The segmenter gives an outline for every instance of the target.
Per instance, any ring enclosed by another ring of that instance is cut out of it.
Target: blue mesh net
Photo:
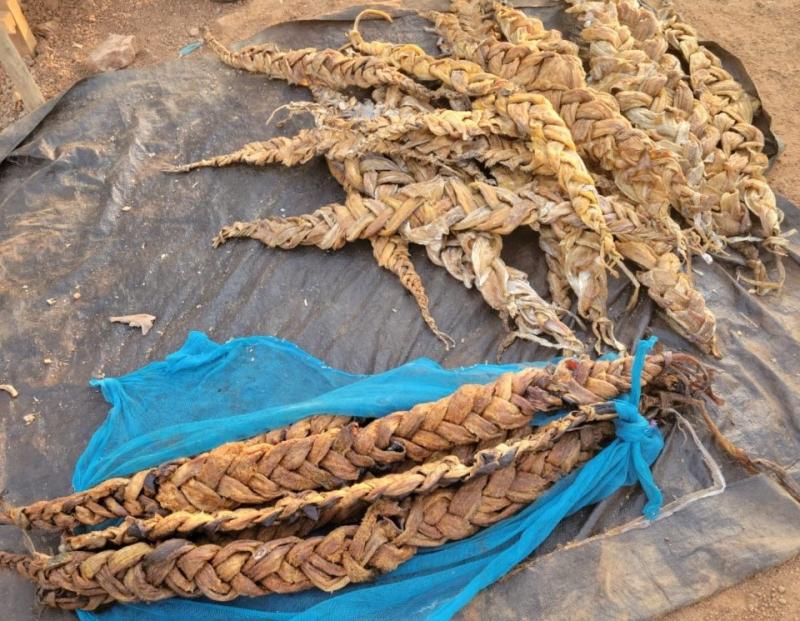
[[[241,439],[318,413],[340,413],[358,417],[377,417],[446,395],[464,383],[487,383],[503,373],[529,366],[524,364],[482,365],[448,371],[429,359],[420,359],[379,375],[356,375],[333,369],[288,342],[270,337],[250,337],[219,344],[194,331],[179,351],[126,376],[95,381],[112,407],[106,420],[96,432],[77,465],[72,483],[80,491],[112,476],[128,474],[173,458],[201,452],[225,442]],[[152,604],[119,604],[99,612],[78,612],[82,621],[249,620],[276,621],[369,621],[448,620],[478,592],[497,580],[536,549],[564,517],[613,493],[621,486],[640,482],[649,498],[644,515],[655,517],[662,500],[648,469],[664,445],[661,433],[638,414],[639,389],[635,389],[615,403],[618,414],[616,439],[587,463],[521,512],[465,540],[422,551],[398,569],[371,582],[347,587],[332,594],[317,591],[239,599],[229,603],[174,599]],[[646,353],[654,343],[653,339],[639,343],[633,377],[640,375]]]

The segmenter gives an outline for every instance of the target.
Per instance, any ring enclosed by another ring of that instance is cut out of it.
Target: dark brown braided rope
[[[629,389],[632,357],[626,355],[615,360],[564,359],[555,365],[506,374],[488,385],[464,385],[451,395],[436,402],[417,405],[408,411],[390,414],[364,426],[351,425],[276,444],[231,443],[194,458],[180,460],[139,472],[131,477],[110,479],[86,491],[17,508],[5,506],[0,514],[0,521],[25,527],[68,530],[80,524],[95,525],[109,518],[159,514],[167,510],[212,511],[273,501],[291,492],[315,489],[333,489],[359,479],[363,472],[407,461],[420,463],[437,451],[446,451],[456,446],[474,444],[489,438],[502,439],[507,432],[528,425],[534,413],[551,411],[572,405],[592,405],[610,400]],[[646,386],[657,377],[660,384],[668,384],[682,366],[693,363],[691,358],[676,353],[649,356],[641,379]]]
[[[202,596],[218,601],[228,601],[240,596],[258,596],[270,593],[291,593],[315,587],[330,592],[392,570],[412,557],[419,547],[431,547],[469,536],[484,527],[510,516],[540,496],[556,481],[593,456],[611,434],[610,427],[594,425],[565,435],[548,450],[532,452],[519,461],[454,488],[441,489],[400,501],[381,500],[371,506],[359,524],[336,527],[326,535],[306,538],[288,537],[272,541],[238,540],[224,545],[200,544],[184,539],[172,539],[156,545],[141,542],[115,550],[66,552],[53,557],[38,554],[31,556],[0,552],[0,566],[10,567],[34,582],[40,589],[44,603],[68,609],[92,609],[116,601],[156,601],[176,596],[188,598]]]
[[[478,476],[484,476],[512,463],[522,460],[528,453],[549,449],[566,433],[585,423],[596,421],[598,417],[590,406],[542,426],[532,433],[519,439],[476,452],[467,464],[454,455],[450,454],[403,471],[361,481],[339,489],[322,492],[311,491],[283,498],[271,505],[210,513],[181,511],[145,519],[127,518],[119,525],[70,537],[61,546],[62,551],[94,549],[131,544],[140,541],[158,541],[173,537],[188,537],[196,535],[215,535],[219,533],[239,533],[250,528],[290,523],[302,516],[315,527],[331,523],[344,523],[358,507],[374,503],[380,499],[401,499],[413,494],[429,493],[433,489],[461,484]],[[613,429],[609,427],[607,433],[613,433]]]

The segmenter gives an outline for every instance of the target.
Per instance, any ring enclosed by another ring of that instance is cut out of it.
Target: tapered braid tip
[[[191,166],[186,164],[175,165],[171,165],[167,164],[159,168],[159,171],[166,174],[175,174],[188,172],[192,170]]]
[[[22,510],[9,504],[0,496],[0,525],[15,525],[22,530],[26,530],[30,528],[30,523]]]

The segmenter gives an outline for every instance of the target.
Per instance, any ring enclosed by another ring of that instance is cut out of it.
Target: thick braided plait
[[[270,217],[251,222],[237,222],[222,228],[214,240],[214,245],[218,246],[230,239],[246,237],[258,240],[270,247],[289,249],[302,245],[311,245],[326,250],[336,250],[357,239],[368,239],[380,234],[386,236],[394,235],[403,223],[417,215],[417,224],[424,223],[424,218],[431,220],[440,214],[427,213],[436,206],[410,193],[405,187],[398,192],[406,192],[390,206],[385,201],[363,197],[358,192],[349,192],[344,204],[329,204],[309,214],[282,218]],[[364,167],[372,166],[372,172],[376,173],[376,186],[396,182],[409,185],[414,179],[386,158],[373,157],[359,161]],[[443,182],[427,182],[425,189],[433,193],[443,194]]]
[[[459,93],[471,97],[480,97],[491,93],[504,92],[514,88],[507,81],[485,71],[478,65],[472,62],[445,57],[435,58],[429,55],[420,47],[414,44],[392,44],[381,42],[366,42],[356,28],[348,33],[349,43],[366,57],[381,61],[421,81],[438,81]]]
[[[760,151],[763,146],[763,138],[758,130],[722,111],[719,119],[714,117],[715,104],[701,94],[695,101],[687,84],[679,61],[667,52],[665,34],[658,29],[652,13],[629,2],[577,3],[571,10],[585,13],[591,24],[581,35],[591,43],[590,54],[602,88],[615,89],[623,109],[641,107],[642,93],[667,93],[657,99],[675,114],[688,110],[693,111],[688,118],[691,138],[675,141],[686,145],[691,140],[702,145],[704,159],[702,188],[703,194],[713,201],[711,217],[715,233],[722,237],[748,234],[751,226],[750,211],[760,216],[762,222],[772,222],[773,232],[779,234],[780,213],[762,174],[767,158],[755,156],[755,161],[761,161],[761,180],[749,185],[748,177],[741,172],[749,167],[753,151]],[[778,258],[777,263],[779,274],[778,282],[771,283],[763,264],[748,244],[737,243],[733,246],[743,254],[754,275],[755,291],[762,294],[781,286],[784,270]],[[764,244],[779,255],[785,239],[762,231],[768,237]],[[627,26],[619,22],[617,9],[636,33],[647,39],[638,41]],[[742,184],[754,192],[748,201]],[[651,68],[647,73],[640,69],[644,64]],[[684,214],[688,221],[692,221],[690,214]],[[617,56],[624,62],[614,61]]]
[[[335,90],[342,90],[350,86],[369,88],[381,85],[395,85],[418,98],[425,100],[435,99],[436,93],[402,74],[377,58],[365,56],[348,56],[336,50],[307,48],[298,50],[280,51],[274,45],[248,46],[237,52],[230,51],[211,35],[205,33],[206,42],[221,61],[232,67],[266,75],[271,78],[283,80],[290,84],[303,86],[322,85]]]
[[[305,129],[292,137],[277,137],[264,141],[248,143],[238,150],[224,155],[216,156],[181,165],[165,167],[165,172],[186,172],[205,167],[221,167],[237,164],[260,166],[279,164],[290,167],[305,163],[317,156],[326,154],[336,147],[352,152],[361,148],[357,141],[357,136],[325,128]]]
[[[515,327],[501,347],[501,351],[516,338],[530,340],[542,345],[573,353],[583,351],[583,346],[573,333],[558,317],[557,311],[534,290],[524,272],[507,266],[500,256],[502,244],[499,234],[508,234],[520,226],[533,222],[540,205],[532,201],[514,206],[495,201],[491,204],[459,178],[449,178],[444,186],[452,208],[436,207],[431,211],[444,213],[438,220],[416,227],[409,222],[401,227],[403,238],[428,247],[430,256],[437,262],[431,251],[431,247],[441,247],[441,241],[449,232],[466,231],[455,235],[463,249],[463,264],[474,277],[468,279],[449,269],[450,273],[469,288],[474,284],[489,305],[500,313],[501,317],[512,322]],[[433,198],[428,190],[419,195],[422,200],[429,201]],[[421,175],[416,173],[415,178],[420,179],[437,171],[426,171]],[[388,195],[385,200],[391,202],[395,195]]]
[[[713,315],[708,309],[702,296],[693,286],[686,274],[682,271],[679,258],[666,248],[648,244],[637,240],[630,242],[620,239],[623,254],[646,269],[637,274],[640,281],[647,289],[650,296],[663,310],[669,322],[676,331],[704,351],[717,357],[721,355],[716,345],[715,328],[716,323]]]
[[[764,144],[763,134],[752,123],[753,115],[760,105],[757,99],[751,97],[729,72],[723,68],[720,59],[700,44],[696,33],[692,27],[682,22],[670,2],[663,2],[658,15],[667,41],[673,49],[679,52],[689,65],[689,76],[692,87],[700,102],[713,118],[713,123],[720,131],[720,148],[729,166],[734,166],[740,175],[737,188],[741,193],[744,204],[759,220],[765,248],[779,255],[784,254],[786,242],[779,230],[784,215],[777,206],[774,195],[764,176],[769,160],[763,152]],[[626,9],[638,13],[644,10],[633,2],[624,2]]]
[[[78,492],[68,497],[54,501],[41,501],[28,506],[27,510],[18,510],[5,504],[0,504],[0,524],[15,524],[22,528],[37,527],[59,530],[68,530],[79,524],[93,525],[111,519],[133,515],[151,515],[162,511],[153,498],[154,490],[151,486],[156,477],[156,472],[172,470],[187,462],[189,458],[175,459],[158,469],[144,470],[131,477],[118,477],[109,479],[84,492]],[[308,438],[332,430],[342,428],[351,421],[350,417],[339,415],[319,415],[307,417],[290,425],[265,432],[238,442],[233,442],[223,446],[222,450],[244,450],[251,445],[263,446]],[[29,518],[35,516],[33,524]]]
[[[612,399],[630,388],[631,356],[621,356],[614,360],[564,359],[553,365],[506,374],[486,385],[464,385],[450,395],[435,402],[416,405],[408,411],[395,412],[361,427],[353,425],[275,444],[227,444],[204,454],[140,472],[128,478],[117,478],[76,494],[19,508],[4,506],[0,512],[0,521],[27,527],[67,530],[81,524],[94,525],[112,517],[138,516],[174,510],[210,511],[272,501],[288,493],[310,489],[332,489],[359,478],[363,471],[407,461],[420,463],[438,451],[480,442],[528,425],[535,412],[552,411],[570,405],[591,405]],[[669,382],[670,368],[685,361],[674,353],[647,357],[641,384]]]
[[[467,463],[452,455],[430,461],[407,470],[361,481],[339,489],[284,497],[270,506],[221,511],[210,513],[181,511],[144,519],[128,518],[121,524],[67,538],[61,546],[60,551],[99,549],[114,546],[129,545],[138,541],[159,541],[174,537],[190,537],[237,533],[264,526],[273,526],[305,520],[316,528],[349,520],[380,499],[400,500],[409,496],[427,493],[435,489],[461,484],[480,476],[488,475],[512,463],[518,463],[532,452],[547,450],[567,432],[596,420],[597,416],[590,407],[544,425],[528,435],[478,451]],[[609,423],[600,423],[606,425],[605,436],[612,436],[614,427]]]
[[[430,329],[448,349],[454,345],[453,339],[448,335],[440,330],[430,312],[429,305],[429,300],[420,277],[416,271],[409,255],[408,242],[397,236],[377,237],[371,239],[373,254],[379,265],[396,275],[402,284],[414,298],[420,310],[423,319]]]
[[[141,542],[115,550],[65,552],[55,557],[18,555],[0,552],[0,565],[13,569],[39,586],[44,603],[70,609],[90,609],[117,601],[156,601],[171,597],[207,597],[215,601],[229,601],[240,596],[259,596],[271,593],[289,593],[315,588],[330,592],[393,570],[413,556],[419,547],[433,547],[464,538],[511,515],[533,501],[557,481],[596,454],[607,436],[595,425],[565,435],[549,450],[533,452],[517,462],[452,489],[440,489],[399,502],[384,500],[373,504],[358,524],[337,527],[324,536],[303,538],[291,537],[266,542],[241,539],[225,545],[199,544],[183,539],[172,539],[156,545]]]
[[[646,287],[648,294],[662,310],[675,330],[703,351],[716,357],[720,357],[716,336],[716,319],[683,267],[681,261],[674,251],[675,244],[661,236],[659,228],[643,219],[637,222],[633,214],[635,210],[628,208],[618,223],[621,229],[617,237],[623,256],[643,269],[636,274],[639,281]]]
[[[357,122],[346,122],[333,118],[322,120],[323,126],[312,130],[301,130],[296,136],[275,138],[264,141],[249,143],[237,151],[176,166],[165,166],[164,172],[186,172],[204,167],[220,167],[238,164],[261,166],[280,164],[286,166],[294,166],[308,162],[314,157],[323,155],[330,161],[341,161],[373,155],[394,156],[439,167],[454,164],[465,166],[472,160],[478,160],[490,168],[499,165],[512,170],[519,169],[530,171],[544,164],[527,147],[522,140],[489,133],[487,126],[473,129],[474,136],[461,140],[454,133],[434,134],[426,128],[415,129],[419,124],[413,118],[419,111],[401,122],[387,117],[383,133],[392,136],[388,139],[368,130],[380,124],[374,121],[363,127]]]
[[[353,162],[339,173],[344,183],[356,182],[376,198],[363,197],[356,192],[349,192],[345,204],[333,204],[301,216],[263,218],[253,222],[238,222],[223,228],[215,239],[215,246],[237,236],[256,239],[269,246],[288,249],[303,245],[313,245],[325,250],[338,249],[353,240],[400,234],[407,240],[419,244],[426,244],[447,234],[452,230],[472,229],[504,235],[536,220],[538,204],[530,200],[514,209],[507,205],[489,205],[457,178],[437,176],[427,181],[414,182],[408,173],[392,168],[396,164],[384,158],[374,157]],[[376,191],[396,184],[392,192]]]
[[[342,126],[333,127],[323,126],[312,129],[304,129],[290,137],[276,137],[268,140],[249,143],[233,152],[180,165],[164,167],[164,172],[186,172],[205,167],[222,167],[238,164],[257,166],[280,165],[291,167],[306,163],[315,157],[324,155],[334,160],[342,160],[371,152],[386,153],[396,149],[397,145],[364,135]],[[414,152],[403,154],[408,157],[414,157]]]
[[[547,347],[568,351],[583,351],[583,346],[571,330],[560,320],[557,310],[534,290],[529,281],[527,274],[508,265],[501,259],[502,239],[499,235],[467,230],[439,243],[426,244],[428,255],[434,263],[443,267],[454,277],[470,288],[475,286],[489,305],[500,313],[501,317],[513,323],[513,328],[501,347],[501,351],[509,346],[514,339],[519,338]],[[548,334],[552,340],[545,339]]]
[[[528,136],[535,136],[543,130],[545,140],[531,140],[531,149],[544,149],[546,154],[554,160],[552,167],[561,187],[569,198],[576,213],[586,227],[597,233],[600,239],[599,253],[601,257],[607,255],[614,259],[618,258],[618,254],[613,248],[613,241],[602,218],[600,206],[600,196],[583,161],[577,153],[569,131],[546,98],[536,94],[521,93],[507,97],[487,98],[481,101],[481,106],[492,107],[501,115],[513,120],[521,128],[527,128]],[[550,123],[554,118],[559,119],[560,123]]]

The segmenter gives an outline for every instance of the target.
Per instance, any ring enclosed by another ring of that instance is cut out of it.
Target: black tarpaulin
[[[232,167],[177,176],[160,173],[162,165],[230,151],[247,142],[296,131],[307,121],[296,116],[283,129],[264,122],[278,105],[307,97],[307,91],[228,68],[207,55],[148,68],[103,74],[81,81],[63,95],[4,131],[0,138],[0,377],[21,392],[13,401],[0,392],[0,485],[13,505],[67,493],[73,464],[107,411],[103,398],[86,383],[99,374],[122,375],[179,348],[189,330],[203,330],[218,341],[249,334],[273,334],[290,340],[331,365],[353,372],[374,373],[424,355],[454,367],[492,359],[505,334],[499,319],[478,296],[429,263],[420,249],[412,252],[440,326],[455,338],[457,347],[446,353],[421,320],[416,305],[391,274],[376,267],[368,243],[357,243],[331,254],[308,247],[282,253],[248,240],[212,249],[209,241],[223,224],[270,214],[299,215],[343,196],[321,160],[295,169]],[[539,553],[515,574],[481,594],[461,616],[470,619],[644,619],[692,602],[800,551],[800,507],[765,476],[750,477],[710,448],[716,473],[687,426],[673,428],[655,471],[667,501],[695,501],[650,527],[602,534],[638,516],[642,503],[639,492],[631,489],[565,522]],[[711,412],[726,435],[752,453],[792,466],[800,453],[800,415],[794,399],[800,377],[800,270],[796,244],[790,246],[785,289],[777,296],[752,297],[727,265],[697,263],[696,279],[717,319],[723,359],[707,361],[719,371],[715,389],[727,402]],[[288,47],[339,47],[357,9],[332,18],[276,25],[255,38]],[[620,316],[627,300],[622,294],[615,305],[619,337],[630,343],[649,327],[669,348],[695,350],[669,330],[644,295],[630,316]],[[35,610],[33,588],[16,576],[1,574],[0,597],[12,620],[67,618],[68,613]],[[537,290],[546,291],[542,259],[532,232],[519,232],[508,239],[503,258],[529,274]],[[392,23],[364,22],[364,36],[436,46],[422,19],[405,12]],[[142,312],[158,316],[149,335],[107,321],[109,316]],[[553,352],[520,341],[505,353],[505,361],[550,358]],[[570,30],[570,21],[557,6],[535,8],[548,25]],[[0,548],[22,547],[12,529],[1,530]],[[783,199],[787,230],[800,224],[797,210]],[[739,78],[753,88],[735,57],[719,52]],[[777,147],[763,113],[759,119],[772,155]],[[711,444],[698,428],[702,444]]]

